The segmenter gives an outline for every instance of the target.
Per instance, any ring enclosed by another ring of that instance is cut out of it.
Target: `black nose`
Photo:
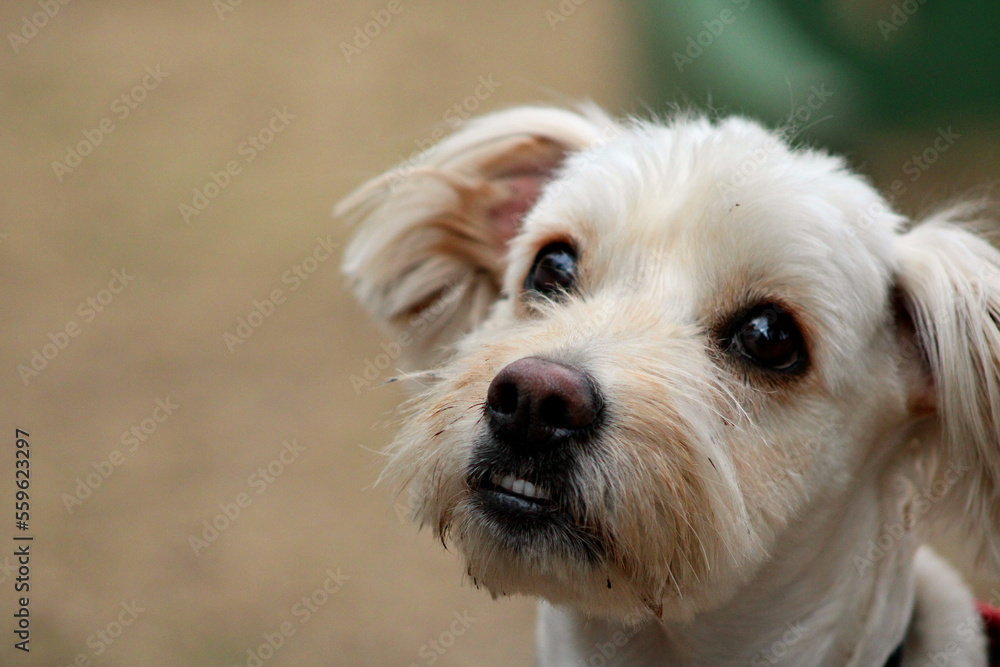
[[[490,426],[496,437],[511,448],[530,453],[557,446],[593,426],[600,407],[600,402],[592,382],[578,369],[535,357],[526,357],[512,363],[501,370],[492,381],[488,390],[486,408]]]

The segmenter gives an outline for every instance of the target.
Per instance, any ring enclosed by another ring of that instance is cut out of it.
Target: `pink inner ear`
[[[494,232],[499,250],[504,251],[511,239],[519,233],[524,216],[535,204],[541,193],[547,173],[529,173],[498,179],[491,183],[502,193],[500,203],[489,208],[487,212],[491,228]]]

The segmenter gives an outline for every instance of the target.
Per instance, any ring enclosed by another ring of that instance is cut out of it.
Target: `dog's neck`
[[[563,664],[566,656],[555,644],[567,641],[577,660],[600,654],[608,664],[618,664],[608,654],[612,648],[622,664],[681,665],[882,665],[904,637],[911,618],[915,590],[913,555],[916,547],[909,535],[884,537],[886,524],[895,520],[880,503],[877,481],[864,482],[842,503],[818,507],[785,533],[787,539],[777,545],[773,559],[731,600],[718,609],[698,615],[691,623],[658,622],[634,633],[611,624],[587,619],[573,612],[543,607],[539,633],[540,664]],[[893,540],[888,549],[868,554],[880,541]]]
[[[911,619],[915,587],[912,562],[915,544],[901,542],[909,538],[889,536],[893,542],[886,551],[869,553],[869,545],[884,542],[886,516],[880,504],[876,485],[871,482],[858,487],[844,504],[817,508],[784,534],[789,537],[775,549],[774,557],[746,587],[722,608],[700,615],[693,624],[662,624],[664,644],[678,659],[676,664],[793,665],[882,665],[902,640]]]

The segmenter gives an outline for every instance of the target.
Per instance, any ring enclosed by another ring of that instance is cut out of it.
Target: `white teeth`
[[[522,479],[515,478],[511,475],[506,475],[502,477],[494,477],[492,481],[495,485],[500,487],[512,493],[526,497],[547,500],[551,500],[548,492],[542,488]]]

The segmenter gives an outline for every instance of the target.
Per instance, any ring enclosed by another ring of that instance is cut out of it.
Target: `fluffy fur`
[[[948,646],[948,665],[982,665],[983,639],[970,598],[949,568],[924,546],[941,526],[961,523],[984,561],[996,561],[1000,511],[1000,254],[976,229],[978,209],[956,209],[914,224],[892,210],[873,188],[835,156],[787,145],[782,136],[743,118],[676,117],[668,122],[612,121],[600,111],[521,107],[476,119],[425,154],[417,166],[378,177],[345,200],[337,211],[357,216],[362,224],[345,257],[345,269],[359,298],[407,350],[406,367],[427,371],[389,456],[385,477],[409,488],[415,519],[458,547],[472,582],[496,595],[527,594],[546,599],[539,617],[540,664],[600,664],[769,665],[880,665],[905,638],[905,665],[922,665]],[[488,476],[494,461],[483,407],[489,385],[505,366],[524,357],[538,357],[583,371],[600,391],[603,420],[587,445],[565,452],[559,522],[521,532],[479,510],[469,481]],[[760,303],[779,304],[794,315],[809,354],[805,371],[794,375],[760,372],[734,356],[723,333],[737,314]],[[576,285],[560,298],[533,299],[523,285],[539,250],[555,240],[572,243],[579,264]]]

